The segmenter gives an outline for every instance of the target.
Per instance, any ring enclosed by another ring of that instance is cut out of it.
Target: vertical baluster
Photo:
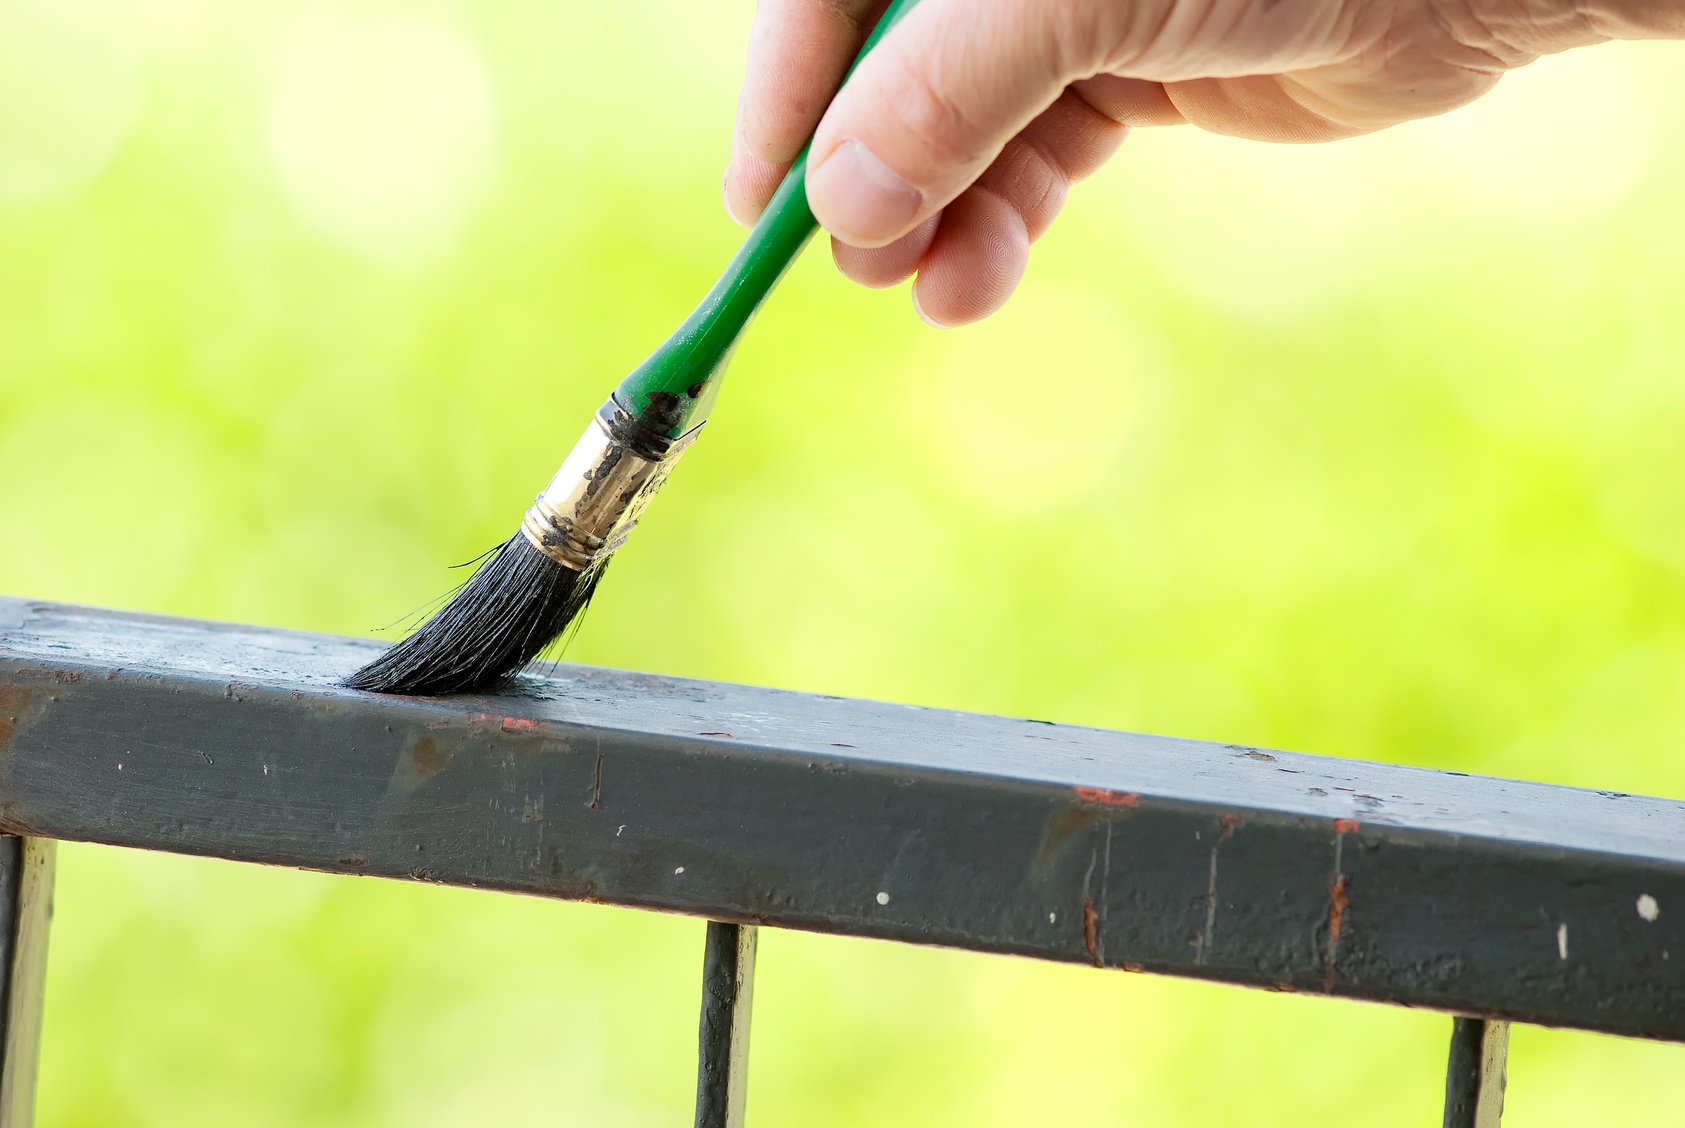
[[[695,1128],[741,1128],[743,1123],[752,992],[758,929],[755,925],[708,922],[705,947]]]
[[[1499,1128],[1504,1100],[1509,1025],[1507,1021],[1457,1017],[1454,1021],[1447,1068],[1444,1128]]]
[[[33,1121],[48,929],[51,916],[55,847],[53,840],[0,834],[0,1128],[29,1128]]]

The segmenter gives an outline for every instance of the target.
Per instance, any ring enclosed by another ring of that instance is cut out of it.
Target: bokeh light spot
[[[498,151],[498,118],[496,93],[477,48],[459,32],[414,16],[346,15],[308,21],[281,50],[267,108],[266,129],[269,153],[288,200],[300,218],[321,231],[380,256],[406,255],[448,243],[464,224],[495,173]]]
[[[0,0],[0,205],[35,201],[74,189],[96,178],[124,143],[134,119],[137,99],[136,61],[98,13],[83,5],[45,0]]]

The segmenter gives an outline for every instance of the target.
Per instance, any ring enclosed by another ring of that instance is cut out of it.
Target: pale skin
[[[928,323],[945,327],[976,321],[1003,306],[1024,274],[1031,244],[1053,223],[1072,185],[1107,162],[1133,127],[1181,124],[1259,141],[1318,142],[1350,137],[1455,109],[1490,91],[1503,74],[1549,54],[1612,40],[1685,37],[1685,0],[923,0],[880,44],[830,106],[826,104],[887,0],[759,0],[724,193],[727,208],[739,222],[751,224],[811,132],[807,196],[845,276],[870,287],[888,287],[913,278],[913,306]]]

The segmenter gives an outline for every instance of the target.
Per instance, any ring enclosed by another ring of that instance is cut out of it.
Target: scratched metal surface
[[[1685,1041],[1685,803],[1214,744],[563,665],[503,695],[420,700],[356,693],[336,687],[379,643],[0,599],[0,830],[329,870],[444,882],[1360,998]]]

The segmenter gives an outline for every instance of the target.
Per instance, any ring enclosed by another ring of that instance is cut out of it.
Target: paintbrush
[[[428,695],[484,689],[516,674],[561,636],[586,608],[608,564],[707,417],[729,358],[749,322],[814,234],[817,224],[805,198],[805,148],[721,277],[682,325],[617,387],[509,540],[490,552],[470,579],[417,631],[345,680],[348,687],[381,692]],[[885,11],[855,60],[855,66],[918,0],[895,0]]]

